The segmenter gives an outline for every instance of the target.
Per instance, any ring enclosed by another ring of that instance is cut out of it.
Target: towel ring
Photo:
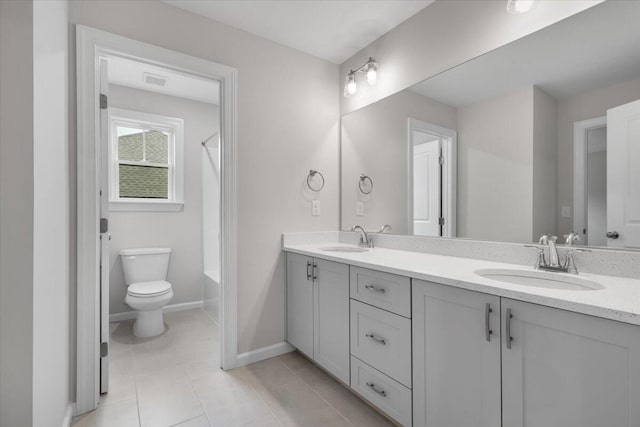
[[[306,180],[309,188],[310,189],[315,192],[319,192],[320,191],[324,188],[325,182],[324,176],[319,172],[315,170],[310,170]],[[321,184],[318,188],[314,188],[311,183],[311,179],[317,174],[318,174],[322,180]]]
[[[368,176],[364,174],[361,174],[359,180],[359,184],[358,182],[359,189],[363,194],[367,195],[371,193],[373,189],[373,183],[372,179]],[[365,192],[366,185],[366,181],[368,180],[369,182],[369,190]],[[365,185],[364,189],[363,185]]]

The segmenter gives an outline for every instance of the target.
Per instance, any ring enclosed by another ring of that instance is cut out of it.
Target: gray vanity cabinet
[[[350,369],[349,338],[349,265],[337,263],[291,253],[287,253],[287,341],[343,382],[349,385]]]
[[[619,322],[502,298],[503,345],[502,355],[503,427],[538,426],[587,427],[627,427],[640,425],[640,327]]]
[[[312,279],[313,258],[292,253],[287,253],[286,257],[287,263],[287,341],[308,357],[313,358],[314,332],[314,282]]]
[[[589,427],[640,427],[640,327],[614,321],[413,279],[412,293],[413,337],[413,426],[444,427],[476,427],[493,426],[514,427],[536,426]]]
[[[460,289],[414,279],[412,289],[413,341],[413,425],[433,427],[481,427],[501,425],[500,342],[500,297]]]
[[[314,339],[313,360],[346,384],[350,384],[349,323],[349,265],[317,259],[314,259],[315,266],[314,273],[315,280],[314,297]]]

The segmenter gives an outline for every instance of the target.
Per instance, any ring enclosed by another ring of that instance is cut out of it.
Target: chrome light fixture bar
[[[369,57],[366,63],[355,69],[352,68],[345,79],[345,83],[343,95],[346,97],[350,97],[356,94],[357,90],[357,73],[363,73],[368,84],[372,86],[376,84],[377,78],[377,71],[378,65],[372,57]]]
[[[528,12],[533,7],[534,0],[508,0],[506,9],[509,14],[515,15],[522,14]]]

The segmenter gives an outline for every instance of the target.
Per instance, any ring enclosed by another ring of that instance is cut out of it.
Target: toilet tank
[[[129,249],[124,249],[120,250],[120,255],[123,267],[125,281],[127,285],[134,283],[151,281],[166,280],[171,249],[169,248],[133,248]]]

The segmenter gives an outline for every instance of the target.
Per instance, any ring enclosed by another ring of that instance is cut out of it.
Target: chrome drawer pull
[[[371,382],[367,382],[366,385],[372,390],[378,394],[384,397],[386,397],[386,391],[379,389],[375,384]]]
[[[506,309],[506,346],[507,350],[512,348],[512,344],[513,338],[511,335],[511,323],[513,316],[511,309]]]
[[[386,345],[386,340],[374,334],[368,333],[364,335],[366,336],[366,337],[375,341],[383,345]]]
[[[367,285],[366,284],[365,289],[374,291],[382,294],[386,293],[386,290],[383,288],[377,287],[373,285]]]
[[[485,308],[485,337],[487,342],[490,342],[491,338],[491,334],[493,334],[493,332],[490,327],[490,315],[493,311],[489,303],[486,303]]]

